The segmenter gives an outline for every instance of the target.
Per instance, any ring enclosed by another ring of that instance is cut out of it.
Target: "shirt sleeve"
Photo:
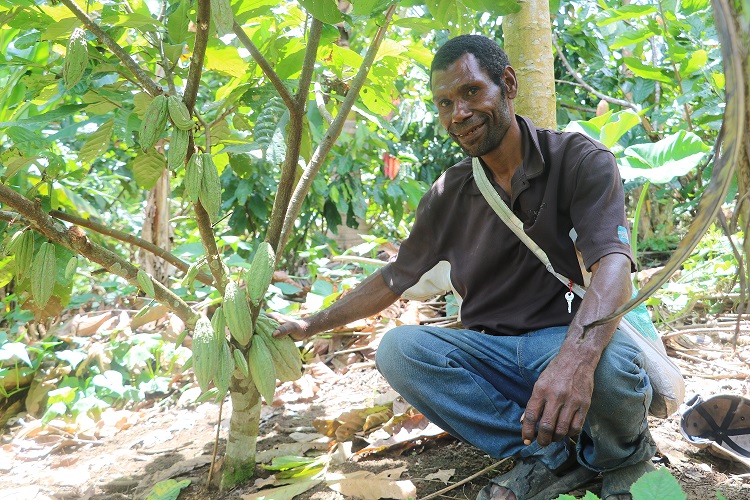
[[[613,154],[605,149],[595,149],[583,158],[578,166],[575,187],[572,198],[570,215],[577,234],[576,246],[581,253],[586,269],[590,270],[592,265],[608,254],[619,253],[629,256],[631,263],[631,271],[636,271],[630,240],[630,233],[625,213],[624,191],[618,168]]]

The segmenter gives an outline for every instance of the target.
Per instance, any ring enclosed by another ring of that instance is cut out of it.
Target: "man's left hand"
[[[568,436],[575,436],[581,432],[591,401],[594,384],[594,373],[596,366],[592,366],[586,360],[581,361],[579,357],[561,350],[539,377],[534,387],[523,417],[522,437],[526,445],[532,444],[538,428],[537,442],[544,447],[555,441],[559,441]]]

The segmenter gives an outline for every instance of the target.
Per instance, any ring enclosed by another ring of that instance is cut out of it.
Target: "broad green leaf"
[[[67,411],[67,407],[65,403],[61,402],[57,402],[49,406],[42,417],[41,420],[44,425],[46,425],[57,417],[66,413]]]
[[[682,130],[677,133],[666,137],[656,143],[640,144],[628,147],[624,152],[626,156],[635,158],[650,168],[673,168],[679,170],[685,167],[684,163],[691,164],[693,168],[710,148],[694,133]]]
[[[27,352],[25,344],[18,342],[5,343],[1,348],[0,346],[0,361],[5,361],[13,359],[14,357],[25,363],[29,366],[33,366]]]
[[[13,126],[26,127],[35,126],[42,124],[48,124],[78,113],[88,105],[84,104],[71,104],[57,107],[56,109],[49,111],[45,113],[26,118],[22,118],[11,122],[0,122],[0,129]]]
[[[371,17],[382,13],[387,9],[390,4],[394,3],[395,0],[354,0],[351,2],[353,6],[352,15],[359,17]]]
[[[190,20],[188,16],[190,9],[191,2],[182,0],[176,10],[169,14],[167,21],[167,29],[169,36],[174,44],[180,44],[186,41],[189,35],[189,28]]]
[[[385,39],[382,43],[376,57],[375,61],[379,61],[385,57],[391,56],[392,57],[398,57],[402,54],[408,50],[403,44],[389,39]]]
[[[423,34],[429,33],[434,30],[439,30],[443,28],[443,24],[434,19],[408,17],[406,18],[396,19],[392,24],[399,27],[410,29]]]
[[[76,392],[75,388],[71,387],[60,387],[62,388],[51,390],[48,394],[48,404],[53,404],[58,402],[62,402],[66,404],[72,403],[76,396]]]
[[[619,49],[630,45],[634,45],[646,40],[654,36],[660,36],[663,32],[658,27],[656,31],[652,30],[651,27],[644,27],[636,30],[628,30],[618,35],[613,43],[609,45],[609,48],[613,50]]]
[[[9,284],[13,279],[15,275],[15,262],[13,256],[9,256],[0,260],[0,287],[3,287]]]
[[[626,133],[641,122],[640,117],[633,111],[628,109],[614,114],[606,124],[602,126],[599,140],[609,148],[613,147],[619,140]]]
[[[479,12],[487,12],[495,16],[501,16],[516,13],[522,9],[521,4],[514,0],[463,0],[463,3],[469,8]]]
[[[160,22],[149,15],[135,12],[130,14],[122,13],[118,13],[114,11],[107,11],[113,13],[102,17],[103,22],[117,26],[120,26],[128,28],[138,28],[147,30],[154,29],[164,29],[164,26]]]
[[[704,69],[708,60],[708,55],[707,50],[699,49],[689,55],[689,59],[685,62],[681,63],[680,68],[680,75],[687,76],[693,73]]]
[[[44,32],[41,39],[43,41],[53,41],[62,38],[69,38],[74,28],[81,26],[81,22],[76,17],[72,16],[70,17],[64,18],[49,26]]]
[[[597,16],[596,24],[599,26],[604,26],[619,21],[633,20],[657,12],[657,8],[652,5],[641,5],[629,4],[616,9],[608,9],[604,11]]]
[[[644,475],[633,484],[631,488],[631,492],[634,500],[684,500],[688,497],[682,490],[679,483],[676,478],[672,476],[666,466]]]
[[[78,156],[82,162],[90,163],[99,158],[109,147],[114,125],[114,118],[110,118],[97,129],[97,131],[90,135],[81,149]]]
[[[208,70],[214,70],[220,73],[235,77],[243,77],[248,69],[248,63],[243,60],[235,47],[221,45],[215,41],[211,41],[206,51],[205,62],[205,68]]]
[[[299,0],[299,3],[314,17],[323,23],[332,24],[336,24],[343,21],[343,17],[338,8],[338,3],[334,0]]]
[[[147,153],[139,153],[136,157],[132,164],[132,169],[135,180],[139,187],[149,190],[153,188],[159,178],[166,167],[166,158],[162,155],[152,150]]]
[[[681,0],[678,4],[680,13],[687,16],[710,8],[711,4],[710,0]]]
[[[146,500],[176,500],[182,489],[188,486],[192,480],[186,479],[179,482],[173,479],[169,479],[157,483],[152,489],[150,493],[146,496]]]
[[[153,99],[148,93],[144,92],[140,92],[135,94],[133,98],[134,112],[139,118],[143,117],[148,107]]]
[[[647,65],[637,58],[631,57],[626,57],[622,59],[626,65],[635,75],[646,79],[659,81],[663,83],[674,84],[674,80],[665,74],[663,70],[657,67]]]

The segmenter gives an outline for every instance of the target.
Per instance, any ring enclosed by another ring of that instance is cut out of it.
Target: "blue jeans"
[[[531,445],[523,445],[520,420],[538,377],[557,353],[567,333],[567,327],[555,327],[531,332],[515,337],[490,335],[470,330],[459,330],[422,326],[401,326],[386,333],[379,345],[376,359],[377,367],[395,390],[434,423],[450,434],[483,450],[493,457],[537,457],[552,470],[563,464],[569,453],[563,442],[555,442],[542,449],[535,440]],[[621,332],[617,330],[596,368],[592,401],[576,450],[579,463],[595,471],[608,471],[650,459],[657,450],[649,433],[646,418],[652,395],[651,385],[642,365],[642,352]]]

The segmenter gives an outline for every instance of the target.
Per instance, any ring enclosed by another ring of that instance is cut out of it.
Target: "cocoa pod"
[[[29,230],[23,232],[18,238],[16,243],[12,246],[15,256],[16,278],[19,283],[28,275],[31,268],[34,252],[34,232]]]
[[[200,271],[200,268],[206,264],[207,260],[206,256],[201,256],[197,261],[190,265],[182,281],[182,286],[188,288],[191,293],[194,291],[194,282]]]
[[[274,362],[270,351],[263,336],[255,335],[251,344],[248,359],[249,371],[257,389],[268,405],[272,404],[275,391],[276,381],[276,376]]]
[[[149,105],[143,117],[141,125],[139,139],[142,150],[145,152],[151,148],[159,138],[165,129],[168,115],[168,108],[167,99],[163,94],[155,96]]]
[[[203,177],[203,154],[197,153],[191,156],[186,166],[184,182],[185,186],[185,193],[193,203],[198,203]]]
[[[64,276],[66,280],[71,280],[76,271],[78,260],[77,256],[74,256],[69,259],[65,269]]]
[[[223,397],[223,394],[220,394],[220,390],[215,387],[209,389],[201,394],[195,399],[195,403],[198,404],[211,400],[215,400],[220,397]]]
[[[170,137],[169,148],[167,152],[168,162],[168,166],[170,170],[174,170],[184,163],[187,154],[189,142],[189,131],[173,128]]]
[[[155,290],[153,282],[151,276],[143,270],[138,270],[137,275],[137,280],[140,287],[149,297],[154,298],[155,296]]]
[[[218,218],[221,202],[221,186],[217,168],[210,154],[207,153],[202,155],[203,173],[200,190],[199,199],[209,216],[211,223],[214,223]]]
[[[234,357],[232,354],[231,349],[225,339],[223,341],[219,357],[219,361],[214,379],[215,386],[218,388],[220,394],[222,395],[226,394],[231,383],[231,379],[235,369],[235,364]]]
[[[207,318],[201,316],[198,320],[194,329],[192,344],[192,349],[193,369],[197,380],[202,390],[206,391],[217,373],[219,362],[220,352],[215,346],[213,329],[211,323]]]
[[[277,338],[272,336],[273,331],[280,326],[276,321],[261,312],[256,323],[256,330],[259,335],[254,336],[256,337],[260,336],[264,338],[273,360],[277,378],[282,382],[297,380],[303,375],[303,365],[299,350],[296,345],[293,339],[287,336]]]
[[[226,323],[229,328],[231,334],[240,344],[244,346],[248,344],[253,334],[253,329],[252,316],[246,298],[245,290],[240,289],[236,282],[230,279],[225,288],[223,300],[223,310]]]
[[[168,109],[169,115],[175,127],[184,131],[188,131],[192,129],[194,125],[190,113],[181,97],[174,95],[168,96]]]
[[[264,241],[258,246],[250,267],[245,276],[248,297],[253,304],[257,306],[263,298],[272,280],[273,273],[275,268],[275,253],[272,246],[268,242]]]
[[[240,371],[245,378],[249,377],[249,370],[248,363],[244,355],[240,349],[234,349],[233,353],[235,364],[236,369]]]
[[[216,345],[217,350],[221,348],[226,339],[226,322],[222,306],[219,306],[215,311],[211,319],[211,323],[214,331],[214,341]]]
[[[31,271],[31,287],[32,295],[37,306],[41,309],[45,307],[54,290],[56,267],[55,247],[53,243],[47,242],[43,243],[33,261]]]
[[[63,77],[65,89],[69,90],[80,81],[88,64],[88,48],[84,30],[80,28],[75,28],[69,38],[63,67]]]
[[[218,32],[220,36],[232,33],[234,20],[233,13],[231,7],[231,0],[211,0],[210,4],[211,16]]]

